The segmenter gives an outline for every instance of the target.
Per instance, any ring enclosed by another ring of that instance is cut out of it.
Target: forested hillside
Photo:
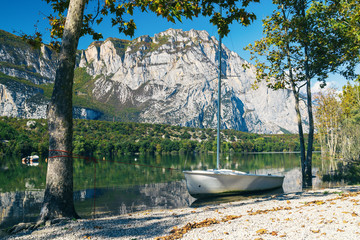
[[[77,154],[86,155],[90,155],[94,154],[105,155],[133,153],[139,153],[143,154],[150,153],[176,153],[213,152],[216,148],[216,133],[215,129],[203,129],[157,124],[128,123],[118,122],[79,120],[74,120],[74,137],[73,152]],[[27,155],[35,153],[46,157],[48,150],[48,143],[47,122],[43,119],[30,120],[5,117],[0,117],[0,154],[14,154]],[[222,152],[288,152],[299,151],[298,139],[297,135],[288,134],[274,135],[267,135],[248,133],[232,130],[222,130],[222,144],[221,148]]]

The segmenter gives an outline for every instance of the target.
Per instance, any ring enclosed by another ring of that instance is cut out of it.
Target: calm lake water
[[[94,162],[74,158],[74,191],[75,206],[78,213],[82,218],[88,218],[122,214],[151,209],[169,209],[187,206],[196,206],[207,203],[197,201],[188,194],[182,170],[197,169],[211,169],[216,167],[216,155],[208,154],[194,154],[190,155],[133,155],[119,156],[112,159],[100,157]],[[47,166],[43,158],[37,167],[22,165],[20,157],[4,157],[0,160],[0,229],[22,222],[35,221],[39,213],[44,191]],[[271,154],[234,154],[221,156],[221,167],[253,173],[262,174],[276,174],[285,176],[283,187],[283,192],[296,192],[301,191],[301,179],[300,158],[299,154],[289,153],[275,153]],[[321,176],[329,171],[327,164],[321,163],[320,154],[314,154],[313,173],[316,177],[313,181],[314,188],[333,187],[332,183],[321,182]],[[233,201],[254,196],[235,196],[220,199],[217,201]]]

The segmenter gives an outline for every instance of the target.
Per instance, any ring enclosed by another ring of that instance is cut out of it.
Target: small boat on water
[[[231,195],[248,192],[259,191],[281,188],[283,183],[284,176],[249,174],[244,172],[226,169],[219,169],[217,170],[202,170],[184,171],[188,191],[190,195],[196,198],[200,198],[224,195]]]
[[[222,53],[221,46],[221,35],[219,38],[219,48],[218,85],[218,106],[217,117],[218,121],[217,126],[217,169],[213,170],[203,170],[183,171],[186,181],[187,188],[190,195],[196,198],[198,198],[221,195],[229,195],[254,191],[263,191],[282,187],[284,176],[248,174],[244,172],[225,169],[220,169],[219,159],[220,153],[220,132],[221,110],[221,80],[222,76],[221,69],[221,57]],[[243,116],[244,117],[246,113],[246,108]],[[221,14],[221,6],[220,8],[220,16]]]
[[[37,155],[31,155],[33,156],[29,156],[22,158],[22,164],[33,166],[37,166],[39,163],[39,156]]]

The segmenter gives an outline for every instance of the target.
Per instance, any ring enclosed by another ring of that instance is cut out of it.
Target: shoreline
[[[26,230],[14,235],[2,236],[6,239],[136,239],[156,239],[160,240],[175,239],[277,239],[360,239],[360,185],[340,188],[322,189],[296,193],[289,193],[225,203],[213,204],[196,208],[190,207],[168,210],[150,210],[117,216],[92,219],[84,219],[73,221],[64,221],[40,228],[34,231]]]

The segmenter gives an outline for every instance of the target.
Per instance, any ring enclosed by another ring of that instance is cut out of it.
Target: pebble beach
[[[3,235],[3,239],[110,239],[124,239],[128,240],[153,239],[159,240],[176,239],[202,240],[209,239],[249,239],[253,240],[270,239],[337,239],[353,240],[360,239],[360,186],[354,186],[341,188],[314,190],[304,192],[275,195],[244,200],[243,201],[204,205],[200,207],[190,207],[171,210],[152,210],[117,216],[93,219],[69,220],[56,223],[48,224],[33,231],[27,230],[21,231],[14,235]]]

